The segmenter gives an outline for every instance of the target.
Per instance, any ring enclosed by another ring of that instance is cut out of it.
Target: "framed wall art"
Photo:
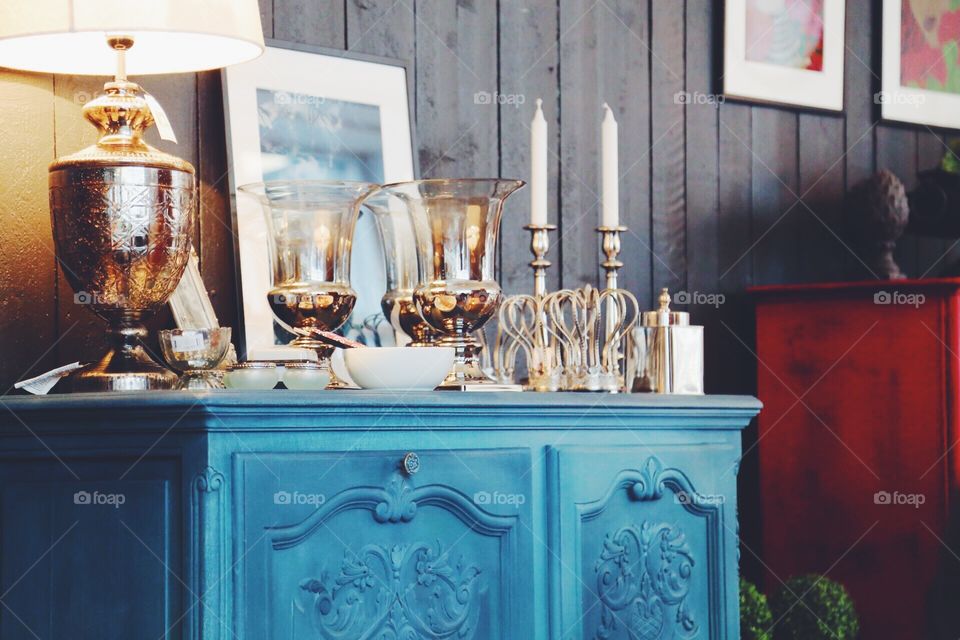
[[[882,89],[878,96],[882,119],[949,128],[960,128],[960,3],[956,0],[884,0],[882,20]]]
[[[726,0],[724,21],[724,59],[722,80],[724,94],[727,98],[842,112],[844,98],[845,0]]]
[[[239,326],[235,332],[238,348],[250,360],[289,357],[288,337],[275,321],[265,298],[269,287],[266,223],[260,205],[252,198],[235,196],[239,185],[275,180],[319,179],[368,181],[380,184],[416,178],[409,69],[404,62],[267,40],[267,51],[258,59],[223,70],[225,111],[234,219],[235,253],[240,303]],[[352,285],[359,297],[350,322],[361,323],[366,318],[380,312],[380,300],[386,287],[381,246],[371,215],[361,214],[355,233],[352,254]]]

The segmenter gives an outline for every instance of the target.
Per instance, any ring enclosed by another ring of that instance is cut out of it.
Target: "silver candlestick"
[[[597,227],[597,231],[601,234],[602,242],[602,250],[607,259],[600,264],[606,271],[605,289],[617,289],[618,270],[625,265],[618,258],[621,248],[621,242],[620,237],[621,233],[627,231],[628,227],[619,225],[614,227],[604,226]]]
[[[557,226],[552,224],[540,225],[527,224],[524,228],[531,232],[531,251],[535,258],[529,263],[534,272],[534,296],[541,297],[546,294],[546,270],[553,264],[546,258],[550,245],[549,232],[556,230]]]
[[[621,248],[621,233],[627,231],[627,227],[622,225],[612,226],[600,225],[596,231],[601,234],[602,248],[603,253],[606,258],[601,264],[605,271],[605,288],[609,291],[618,290],[618,272],[625,264],[618,258]],[[619,317],[620,309],[612,298],[607,300],[606,320],[605,325],[607,337],[615,334],[621,321]],[[603,355],[615,360],[615,362],[606,362],[605,366],[610,370],[618,370],[622,354],[617,345]]]

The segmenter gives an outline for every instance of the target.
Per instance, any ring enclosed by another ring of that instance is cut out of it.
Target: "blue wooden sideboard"
[[[0,398],[0,638],[252,640],[361,639],[658,639],[691,638],[732,640],[738,637],[736,475],[741,450],[740,431],[759,410],[759,402],[748,397],[620,395],[228,391]]]

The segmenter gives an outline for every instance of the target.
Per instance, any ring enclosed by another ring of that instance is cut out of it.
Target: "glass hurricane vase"
[[[418,283],[413,292],[413,301],[422,318],[443,336],[438,343],[456,349],[455,366],[440,388],[467,388],[477,385],[496,384],[481,369],[479,358],[480,347],[474,335],[496,312],[503,296],[496,280],[496,247],[504,201],[511,194],[524,185],[523,181],[494,179],[433,179],[385,185],[376,195],[396,197],[404,203],[413,222],[417,249]]]
[[[239,191],[260,199],[267,222],[269,262],[271,266],[270,290],[265,294],[272,313],[282,327],[297,337],[289,345],[316,351],[320,366],[331,372],[331,386],[343,386],[332,374],[330,363],[333,347],[317,339],[312,330],[336,331],[347,321],[355,305],[357,294],[350,284],[350,257],[354,231],[359,212],[359,202],[378,186],[370,183],[343,181],[278,181],[242,186]]]
[[[396,195],[383,191],[377,191],[363,201],[363,206],[372,213],[383,248],[387,289],[381,300],[381,309],[395,331],[403,333],[412,340],[408,345],[412,347],[433,346],[442,335],[422,318],[412,296],[419,281],[415,228],[412,217],[404,201]]]

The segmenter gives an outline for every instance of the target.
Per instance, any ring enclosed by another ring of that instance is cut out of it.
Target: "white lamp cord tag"
[[[176,136],[168,117],[160,104],[155,97],[143,90],[143,96],[146,101],[155,121],[160,136],[162,140],[178,143]]]

